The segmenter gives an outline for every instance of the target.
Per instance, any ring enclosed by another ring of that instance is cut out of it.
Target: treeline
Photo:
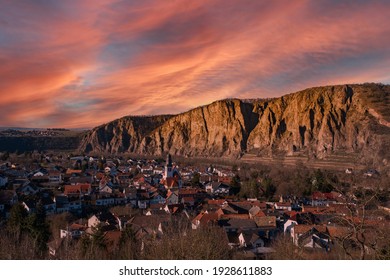
[[[81,142],[81,136],[58,136],[54,137],[44,136],[40,137],[26,136],[19,137],[15,136],[0,136],[0,151],[6,151],[11,153],[18,152],[34,151],[35,150],[39,151],[56,150],[76,150]]]
[[[13,207],[10,217],[0,230],[0,259],[57,259],[68,260],[135,259],[149,260],[156,259],[175,259],[179,260],[192,259],[230,259],[234,256],[229,246],[222,228],[216,226],[204,227],[197,230],[192,230],[189,220],[185,217],[172,217],[172,220],[163,226],[163,232],[147,232],[135,226],[128,225],[124,231],[105,231],[104,227],[98,227],[88,234],[84,234],[80,239],[59,238],[59,230],[66,220],[62,214],[50,217],[50,224],[42,211],[38,209],[36,214],[28,215],[24,207],[18,204]],[[55,250],[55,256],[49,254],[49,243]],[[49,232],[52,227],[52,234]]]

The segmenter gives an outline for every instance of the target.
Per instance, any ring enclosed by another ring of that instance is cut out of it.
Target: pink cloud
[[[21,1],[16,4],[9,2],[0,13],[0,86],[1,92],[0,107],[7,115],[0,121],[0,125],[90,127],[129,114],[177,113],[219,99],[230,97],[248,98],[277,96],[312,86],[331,84],[390,81],[390,54],[388,50],[390,34],[390,9],[384,1],[357,2],[317,1],[113,1],[90,1],[48,1],[46,5],[39,2]]]

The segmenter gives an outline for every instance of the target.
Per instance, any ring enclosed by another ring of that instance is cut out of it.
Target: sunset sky
[[[217,100],[231,97],[246,98],[274,97],[314,86],[351,83],[377,82],[390,83],[390,1],[331,1],[309,1],[195,0],[122,0],[0,0],[0,126],[89,128],[126,115],[178,113]]]

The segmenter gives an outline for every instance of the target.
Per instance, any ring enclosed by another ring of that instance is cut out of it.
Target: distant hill
[[[390,138],[390,86],[378,84],[353,84],[310,88],[278,98],[246,100],[233,99],[217,101],[177,115],[155,116],[128,116],[92,129],[83,137],[79,149],[85,152],[127,152],[152,155],[161,155],[168,152],[175,155],[188,156],[240,158],[248,156],[270,158],[299,157],[308,160],[324,159],[337,155],[346,155],[360,163],[379,166],[389,164]]]
[[[35,150],[39,151],[54,150],[77,150],[80,144],[83,134],[84,136],[85,131],[62,129],[47,129],[19,128],[11,127],[9,128],[4,128],[0,129],[0,151],[17,152],[33,151]]]

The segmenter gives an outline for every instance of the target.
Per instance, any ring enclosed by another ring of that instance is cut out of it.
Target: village
[[[60,258],[59,252],[64,248],[64,242],[101,234],[105,249],[110,253],[122,244],[123,233],[131,229],[132,238],[139,244],[140,258],[148,240],[164,240],[179,219],[186,224],[183,235],[188,236],[187,230],[195,232],[209,227],[218,228],[218,240],[232,252],[231,258],[256,259],[278,258],[291,258],[291,254],[282,256],[280,250],[290,246],[298,257],[313,254],[326,259],[337,250],[342,250],[343,256],[353,258],[377,258],[379,253],[388,255],[388,251],[389,215],[388,200],[382,198],[383,205],[372,203],[379,195],[368,191],[364,196],[351,195],[337,189],[315,188],[305,195],[278,194],[269,179],[253,177],[254,186],[250,191],[251,183],[243,182],[238,175],[241,168],[206,165],[180,165],[169,153],[165,159],[112,158],[87,156],[71,156],[65,157],[43,155],[28,165],[15,163],[4,157],[0,163],[0,229],[6,226],[16,205],[21,206],[28,215],[43,211],[48,218],[67,213],[71,217],[47,239],[47,257]],[[366,171],[365,177],[379,176],[376,171]],[[353,170],[346,170],[345,174],[351,174]]]

